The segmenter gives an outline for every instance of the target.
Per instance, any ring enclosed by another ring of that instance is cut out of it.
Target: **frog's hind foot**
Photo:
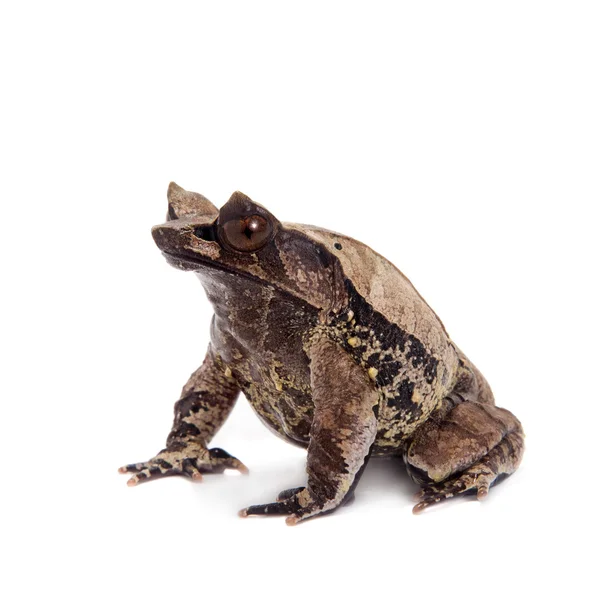
[[[486,497],[491,486],[517,469],[524,451],[524,436],[520,423],[510,412],[493,406],[472,402],[465,402],[454,407],[439,424],[434,421],[427,422],[417,433],[407,448],[405,459],[410,476],[423,486],[417,497],[418,502],[413,509],[413,514],[418,514],[426,508],[443,500],[465,493],[475,493],[480,501]]]
[[[458,476],[437,484],[425,485],[417,495],[418,504],[413,507],[413,513],[418,514],[422,512],[428,507],[448,498],[467,493],[476,493],[477,500],[482,500],[488,495],[490,487],[514,471],[512,457],[517,453],[521,453],[523,449],[523,436],[519,433],[511,433],[502,440],[500,444],[482,459]]]

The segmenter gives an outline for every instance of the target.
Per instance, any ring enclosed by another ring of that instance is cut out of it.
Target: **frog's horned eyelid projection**
[[[175,405],[174,421],[164,449],[148,461],[126,465],[119,470],[133,474],[128,484],[179,474],[200,482],[203,474],[235,469],[247,474],[247,466],[221,448],[209,448],[210,442],[229,414],[242,391],[259,417],[277,436],[308,450],[306,485],[281,492],[275,501],[240,510],[242,516],[286,515],[288,525],[330,512],[350,502],[369,459],[385,456],[403,461],[411,478],[421,486],[415,513],[448,498],[472,491],[482,500],[493,484],[516,470],[524,452],[524,435],[520,422],[509,411],[496,407],[491,389],[480,372],[450,339],[441,321],[405,276],[386,259],[356,240],[318,227],[279,222],[268,210],[237,191],[219,211],[206,197],[173,184],[169,185],[167,222],[152,229],[155,241],[171,265],[197,274],[214,309],[208,350],[202,365],[191,375]]]

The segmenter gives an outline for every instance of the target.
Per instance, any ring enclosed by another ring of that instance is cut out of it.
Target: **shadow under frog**
[[[200,194],[189,192],[173,183],[169,186],[167,222],[152,229],[153,238],[172,267],[196,272],[214,309],[208,351],[201,367],[189,378],[175,407],[175,418],[165,448],[149,461],[125,465],[119,471],[133,473],[128,485],[163,476],[184,475],[200,481],[203,473],[219,473],[229,468],[247,472],[245,465],[224,450],[207,446],[231,411],[241,390],[263,422],[281,438],[308,449],[306,486],[282,491],[275,502],[243,508],[239,515],[286,515],[288,525],[331,511],[349,501],[370,456],[402,457],[410,475],[421,487],[419,500],[414,513],[444,499],[470,491],[483,499],[496,479],[516,471],[524,450],[522,425],[510,412],[495,406],[491,389],[481,374],[451,340],[440,320],[401,272],[369,247],[346,236],[312,226],[280,223],[268,210],[237,191],[220,210]]]

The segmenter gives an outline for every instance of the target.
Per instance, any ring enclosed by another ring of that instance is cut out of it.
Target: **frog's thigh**
[[[520,423],[509,411],[491,405],[474,402],[464,402],[454,407],[439,423],[430,418],[416,433],[406,449],[405,456],[408,472],[414,480],[423,485],[420,503],[416,505],[414,511],[419,512],[431,504],[467,491],[476,491],[479,498],[483,498],[498,476],[511,474],[518,467],[524,450],[523,433]]]

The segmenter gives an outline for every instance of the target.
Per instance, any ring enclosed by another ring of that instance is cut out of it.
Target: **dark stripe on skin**
[[[292,498],[280,502],[258,505],[253,505],[243,510],[241,514],[244,516],[260,515],[258,516],[273,516],[288,515],[298,513],[300,510],[300,506],[293,496]]]
[[[157,464],[159,466],[167,470],[173,468],[172,464],[165,460],[161,459],[155,459],[155,461]]]
[[[178,424],[178,425],[176,430],[170,433],[167,439],[167,445],[169,448],[174,441],[182,441],[186,438],[190,438],[199,437],[201,433],[198,427],[191,423],[186,422],[182,422]]]
[[[178,400],[175,405],[175,411],[180,419],[197,413],[201,410],[209,412],[214,407],[221,405],[221,400],[208,392],[200,392],[191,394]]]
[[[366,343],[371,338],[370,331],[379,332],[378,340],[381,344],[381,350],[398,348],[404,355],[407,362],[411,363],[412,367],[417,368],[423,371],[427,383],[432,384],[436,377],[439,360],[427,351],[422,342],[413,335],[408,333],[387,319],[370,305],[356,290],[350,280],[345,280],[346,289],[349,300],[348,308],[335,318],[335,323],[343,327],[348,317],[348,311],[352,311],[357,324],[366,327],[367,331],[356,331],[351,334]],[[378,372],[376,379],[377,383],[383,387],[390,384],[397,372],[404,366],[388,355],[378,356],[376,354],[369,357],[372,362],[369,366],[377,366]],[[347,351],[356,356],[361,356],[362,350],[360,346],[356,348],[350,345],[344,339],[344,345]]]
[[[305,486],[299,486],[301,487],[291,488],[283,491],[279,493],[277,497],[277,501],[279,502],[290,499],[297,494],[305,489]]]
[[[213,448],[209,450],[209,453],[211,458],[219,459],[232,458],[232,457],[229,453],[224,450],[220,448]]]
[[[414,383],[404,379],[399,386],[396,396],[388,399],[388,407],[394,407],[398,410],[412,410],[414,405],[412,402],[412,397],[415,385]]]

